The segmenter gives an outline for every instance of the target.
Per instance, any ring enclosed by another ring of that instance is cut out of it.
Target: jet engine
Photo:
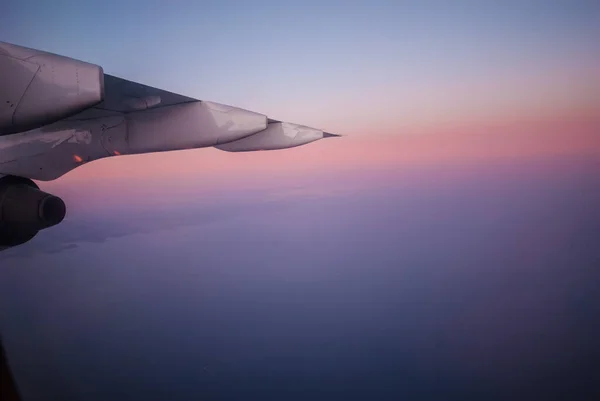
[[[59,197],[43,192],[32,180],[14,176],[0,177],[0,249],[22,244],[30,240],[41,230],[58,224],[64,219],[66,212],[66,205]]]

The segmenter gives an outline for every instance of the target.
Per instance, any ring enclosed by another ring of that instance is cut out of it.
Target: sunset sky
[[[100,64],[108,74],[197,98],[232,105],[343,135],[287,150],[230,154],[213,148],[107,158],[84,165],[40,187],[66,200],[67,216],[61,224],[41,231],[33,240],[0,253],[0,332],[25,399],[147,400],[329,400],[600,399],[598,306],[600,211],[600,2],[596,0],[484,1],[312,0],[119,1],[1,0],[0,40]]]
[[[62,54],[102,65],[107,73],[194,97],[251,109],[281,120],[299,123],[346,135],[343,139],[318,143],[290,151],[235,156],[211,149],[97,162],[68,174],[63,181],[110,177],[149,179],[156,176],[192,176],[277,168],[291,171],[325,167],[344,169],[361,166],[392,165],[419,162],[430,163],[600,154],[600,4],[593,1],[519,1],[473,4],[466,2],[420,2],[412,4],[396,1],[311,1],[297,2],[262,1],[154,2],[9,1],[4,4],[0,36],[2,40]]]

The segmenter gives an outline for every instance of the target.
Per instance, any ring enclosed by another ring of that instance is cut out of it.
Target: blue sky
[[[442,101],[428,98],[417,112],[427,119],[429,109],[443,109],[449,97],[475,103],[470,97],[471,90],[484,82],[507,79],[507,85],[523,89],[518,77],[529,81],[546,72],[549,77],[538,86],[563,85],[576,71],[585,70],[579,79],[588,81],[594,78],[588,70],[600,64],[597,40],[600,35],[600,3],[593,1],[516,1],[476,4],[472,2],[328,1],[221,1],[207,2],[185,1],[94,1],[12,1],[4,2],[0,36],[2,40],[59,53],[99,64],[109,73],[196,97],[239,106],[302,122],[346,128],[340,120],[345,118],[362,127],[385,117],[377,110],[395,105],[411,110],[411,99],[431,91],[451,94]],[[347,109],[364,107],[365,99],[369,104],[361,117],[348,116]],[[530,92],[538,89],[533,83]]]

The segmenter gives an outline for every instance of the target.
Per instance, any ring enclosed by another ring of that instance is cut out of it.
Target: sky
[[[101,65],[107,73],[204,100],[220,102],[267,114],[272,118],[303,124],[347,136],[334,144],[321,142],[281,154],[230,155],[210,150],[154,155],[92,164],[67,175],[63,180],[112,179],[115,175],[128,180],[147,180],[166,175],[185,181],[200,174],[240,174],[286,160],[284,169],[304,171],[309,167],[347,169],[353,166],[453,162],[495,159],[522,159],[552,156],[587,156],[600,154],[600,27],[600,5],[594,1],[516,1],[474,4],[470,2],[328,1],[285,2],[267,1],[167,2],[68,2],[4,1],[0,34],[2,40],[74,57]]]
[[[600,33],[600,7],[596,1],[515,1],[476,4],[472,2],[326,1],[286,2],[273,1],[159,2],[145,1],[61,2],[10,1],[4,2],[0,37],[6,41],[41,49],[100,64],[107,73],[199,98],[258,111],[282,120],[297,122],[348,135],[400,134],[424,128],[465,127],[477,129],[480,125],[565,120],[585,121],[597,118],[600,88],[600,50],[596,40]]]
[[[209,149],[113,157],[83,165],[54,181],[39,183],[42,189],[64,198],[68,211],[64,223],[39,233],[30,243],[0,252],[0,306],[0,329],[19,382],[30,399],[187,399],[434,399],[598,398],[598,296],[592,283],[598,283],[600,204],[600,3],[596,1],[282,1],[4,1],[0,9],[0,40],[65,55],[101,65],[106,73],[200,99],[232,105],[343,135],[285,151],[232,153]]]

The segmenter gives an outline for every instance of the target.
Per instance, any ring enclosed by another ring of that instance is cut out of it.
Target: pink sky
[[[511,160],[522,160],[559,157],[600,156],[600,117],[594,118],[560,119],[511,123],[449,125],[436,128],[415,128],[393,135],[382,135],[375,132],[324,140],[290,150],[240,153],[228,153],[213,148],[130,156],[114,157],[94,162],[78,168],[61,178],[64,183],[85,180],[139,180],[172,179],[179,180],[200,176],[216,178],[223,176],[255,173],[272,175],[314,170],[325,168],[339,170],[359,168],[380,168],[415,164],[466,163]]]
[[[357,171],[372,172],[424,166],[466,167],[474,172],[480,167],[489,166],[497,162],[518,164],[529,161],[541,161],[591,159],[600,160],[600,118],[575,116],[569,119],[562,118],[499,124],[446,125],[435,128],[418,128],[393,135],[383,135],[375,132],[323,140],[290,150],[237,153],[229,153],[212,148],[141,155],[113,157],[83,165],[55,181],[41,183],[41,187],[64,198],[68,202],[70,213],[97,213],[128,209],[133,203],[138,207],[176,207],[223,190],[262,189],[266,197],[273,188],[285,189],[295,182],[312,186],[314,190],[328,191],[328,180],[318,181],[323,174],[336,178],[336,187],[352,188],[370,183],[354,181],[367,179],[390,180],[388,172],[380,176],[353,174]]]
[[[483,75],[454,80],[433,75],[430,80],[411,83],[390,82],[388,86],[372,85],[359,97],[344,93],[324,91],[322,99],[298,99],[303,105],[283,101],[272,104],[271,108],[238,104],[277,118],[297,122],[342,134],[343,138],[327,139],[289,150],[242,153],[229,153],[212,148],[141,155],[113,157],[83,165],[55,181],[41,184],[48,190],[89,193],[87,198],[104,197],[103,192],[137,193],[142,188],[168,184],[177,186],[179,192],[190,182],[202,182],[203,188],[233,186],[235,182],[262,180],[320,171],[377,170],[419,165],[471,165],[475,163],[510,162],[559,158],[600,157],[600,59],[592,55],[589,60],[567,60],[542,69],[538,60],[526,69],[504,71],[498,75]]]

